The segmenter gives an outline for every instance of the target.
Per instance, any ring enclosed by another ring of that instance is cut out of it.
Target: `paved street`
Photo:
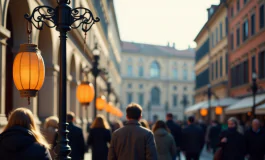
[[[201,155],[200,160],[212,160],[213,158],[212,154],[209,153],[204,150]],[[91,160],[91,151],[85,155],[85,160]],[[182,155],[181,159],[184,160],[185,160],[185,157]]]

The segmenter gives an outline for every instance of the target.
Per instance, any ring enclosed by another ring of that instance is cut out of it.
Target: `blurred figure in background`
[[[168,129],[166,125],[163,121],[160,120],[156,122],[153,127],[153,132],[155,137],[155,141],[157,146],[158,160],[173,160],[177,152],[177,150],[174,138],[173,137],[170,133],[170,130]]]
[[[34,117],[32,113],[29,109],[23,108],[18,108],[11,112],[8,118],[8,122],[0,136],[0,159],[3,160],[51,160],[51,158],[48,150],[50,146],[42,135],[35,121]]]
[[[73,160],[82,160],[84,159],[85,149],[85,145],[83,133],[82,129],[74,124],[75,118],[75,114],[73,112],[69,112],[67,115],[67,121],[69,124],[67,128],[68,128],[69,134],[68,132],[69,146],[71,147],[71,151],[70,156],[72,159]]]
[[[246,152],[249,158],[249,160],[264,160],[265,152],[265,135],[264,130],[260,128],[260,122],[258,119],[254,119],[252,122],[252,127],[248,130],[247,130],[245,134],[246,146]]]
[[[169,112],[166,116],[166,124],[174,138],[177,149],[177,152],[176,157],[172,158],[175,160],[178,156],[178,158],[180,160],[180,149],[182,138],[182,130],[180,126],[178,124],[174,123],[173,119],[173,115],[170,113]]]
[[[220,145],[222,148],[222,160],[244,160],[245,150],[245,143],[243,135],[239,132],[242,132],[239,130],[241,130],[239,126],[238,121],[235,117],[232,117],[228,119],[228,129],[223,131],[221,134],[221,141]]]
[[[115,120],[113,123],[112,132],[113,132],[122,127],[123,127],[123,125],[122,121],[118,120]]]
[[[55,140],[58,128],[58,122],[59,122],[58,118],[54,116],[49,116],[51,117],[46,118],[44,123],[43,134],[47,141],[51,147],[50,152],[52,159],[55,159],[55,154],[53,150],[53,148],[54,148],[56,144]]]
[[[92,151],[92,160],[107,160],[108,158],[108,146],[111,140],[111,129],[108,123],[103,115],[98,115],[93,122],[90,128],[90,133],[88,137],[87,144],[87,148],[91,147]]]
[[[188,118],[188,126],[182,130],[182,138],[183,140],[182,145],[182,149],[186,157],[186,160],[199,160],[200,154],[203,148],[204,144],[204,135],[203,131],[200,126],[196,125],[195,122],[195,118],[192,116]]]
[[[145,128],[150,130],[150,127],[148,122],[146,121],[148,120],[142,119],[140,121],[141,126]]]
[[[218,122],[219,121],[214,120],[214,122],[213,120],[210,128],[208,137],[210,146],[214,154],[216,152],[219,142],[219,138],[221,137],[219,137],[221,132],[221,128]]]

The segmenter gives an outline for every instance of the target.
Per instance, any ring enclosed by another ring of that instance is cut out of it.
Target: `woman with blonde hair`
[[[51,158],[48,150],[50,147],[41,133],[35,121],[32,113],[29,109],[23,108],[17,108],[9,115],[8,122],[0,136],[0,160],[51,160]]]
[[[58,125],[59,121],[57,117],[53,116],[51,116],[45,119],[43,132],[44,136],[51,147],[50,152],[52,159],[56,158],[55,157],[55,154],[53,150],[54,147],[56,134],[58,129]]]
[[[140,121],[141,126],[147,129],[150,129],[149,125],[147,121],[148,120],[142,119]]]
[[[111,137],[111,132],[110,127],[108,123],[103,115],[98,115],[93,122],[91,126],[91,127],[87,142],[87,148],[91,147],[92,151],[92,160],[107,160],[108,156],[108,144],[110,143]]]

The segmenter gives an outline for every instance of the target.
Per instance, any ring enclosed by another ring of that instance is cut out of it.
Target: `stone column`
[[[47,66],[46,64],[45,76],[45,80],[43,85],[38,95],[39,97],[39,103],[38,107],[39,111],[39,116],[41,120],[50,116],[57,116],[58,106],[58,100],[59,102],[58,95],[58,78],[59,66],[56,64],[52,66]]]
[[[80,108],[79,103],[76,97],[76,91],[78,83],[74,78],[71,82],[70,87],[70,110],[75,113],[76,119],[76,123],[78,123],[79,125],[80,121],[80,110],[79,112]]]
[[[2,26],[0,26],[0,61],[0,70],[1,74],[0,83],[0,118],[0,127],[6,124],[7,122],[6,116],[5,113],[5,104],[6,86],[5,88],[6,84],[5,85],[6,81],[6,39],[10,37],[10,33],[7,29]]]

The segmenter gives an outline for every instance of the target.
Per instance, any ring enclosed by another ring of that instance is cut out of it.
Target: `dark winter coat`
[[[81,128],[79,127],[78,127],[72,123],[69,123],[68,129],[69,133],[68,134],[69,144],[71,148],[71,151],[70,156],[72,159],[73,160],[77,160],[84,159],[85,147],[85,143],[83,133]]]
[[[203,148],[204,144],[204,133],[201,127],[197,125],[193,124],[192,124],[190,125],[189,125],[185,128],[182,131],[182,150],[187,153],[192,153],[197,154],[201,152]]]
[[[246,147],[246,154],[249,154],[251,160],[262,160],[264,159],[265,151],[265,134],[264,130],[261,130],[257,132],[255,132],[251,129],[250,129],[245,132]]]
[[[212,126],[210,129],[209,134],[208,138],[209,137],[210,144],[212,148],[217,148],[220,141],[219,137],[220,139],[221,127],[218,125],[215,126]]]
[[[243,135],[238,132],[239,131],[233,130],[229,130],[229,129],[222,132],[220,138],[221,138],[220,140],[225,137],[227,138],[227,142],[225,143],[220,143],[220,145],[222,148],[223,149],[222,160],[244,160],[245,150],[245,143]]]
[[[15,126],[10,128],[4,132],[0,135],[0,159],[3,160],[51,160],[51,158],[48,149],[36,142],[36,140],[31,131],[25,128],[19,126]]]
[[[91,131],[90,132],[88,138],[87,145],[92,148],[92,160],[107,160],[108,154],[108,144],[110,143],[111,137],[111,131],[107,129],[101,128],[93,128],[89,130]]]
[[[131,120],[126,123],[125,126],[115,131],[112,136],[110,148],[109,149],[108,160],[157,160],[157,153],[153,133],[149,130],[140,126],[140,122],[139,124],[137,120]]]
[[[181,139],[182,134],[181,127],[177,124],[172,121],[173,120],[168,120],[166,123],[167,127],[170,129],[171,133],[173,136],[177,147],[180,147],[181,145],[181,141],[182,137]]]
[[[164,129],[163,128],[159,128],[161,129],[158,129],[154,132],[155,140],[157,146],[158,160],[172,160],[175,155],[176,155],[177,151],[177,150],[173,136]]]

